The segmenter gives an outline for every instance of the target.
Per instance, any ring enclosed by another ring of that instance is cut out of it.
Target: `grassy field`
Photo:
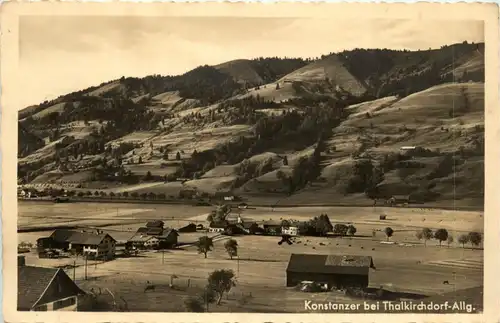
[[[88,280],[84,279],[84,266],[75,269],[75,279],[85,289],[109,288],[118,297],[124,297],[132,311],[183,311],[183,299],[189,296],[199,295],[210,272],[217,269],[231,269],[237,274],[237,285],[220,306],[212,306],[211,311],[304,312],[304,300],[316,299],[335,302],[358,302],[339,293],[326,293],[314,294],[302,293],[285,287],[285,272],[288,259],[291,253],[315,253],[360,254],[373,256],[377,269],[370,272],[370,286],[376,288],[381,286],[388,291],[411,295],[409,298],[417,298],[425,296],[435,296],[482,285],[482,252],[478,250],[429,246],[402,247],[397,245],[384,245],[368,239],[328,239],[325,246],[319,246],[320,238],[301,238],[303,242],[309,241],[307,246],[300,244],[289,246],[278,246],[276,237],[245,236],[236,238],[239,245],[239,260],[230,260],[223,247],[223,241],[216,242],[214,250],[206,259],[193,248],[164,252],[151,252],[140,255],[138,260],[134,257],[124,258],[101,264],[89,264],[87,270]],[[157,286],[155,291],[143,293],[148,280]],[[180,290],[173,290],[168,287],[172,276],[175,276],[174,283]],[[240,304],[247,295],[252,295],[245,304]],[[311,244],[316,245],[316,250],[309,249]],[[450,281],[450,285],[443,285],[444,280]],[[72,275],[74,270],[70,269],[67,274]]]
[[[305,220],[326,212],[333,223],[353,223],[357,228],[357,236],[350,238],[328,238],[300,237],[298,244],[278,246],[279,237],[249,236],[234,237],[239,245],[239,259],[230,260],[223,246],[224,240],[216,241],[214,250],[205,258],[197,253],[195,247],[186,247],[165,252],[147,252],[131,258],[121,258],[105,263],[89,263],[87,270],[88,280],[84,280],[83,260],[64,259],[58,260],[39,259],[33,254],[28,255],[27,263],[32,265],[53,266],[67,265],[77,260],[77,267],[74,272],[77,283],[87,290],[109,288],[117,297],[124,297],[131,311],[178,311],[184,309],[183,302],[187,296],[199,295],[210,272],[217,269],[232,269],[237,275],[237,285],[220,306],[211,305],[210,311],[231,312],[253,311],[258,312],[305,312],[304,300],[327,300],[335,302],[360,302],[337,292],[313,294],[300,292],[285,287],[285,270],[291,253],[335,254],[367,255],[372,256],[377,269],[370,272],[370,286],[400,293],[412,293],[411,297],[439,295],[481,286],[483,277],[483,249],[463,248],[457,244],[439,246],[436,241],[430,241],[425,245],[415,238],[415,232],[425,226],[432,229],[445,228],[456,238],[462,232],[483,231],[483,219],[480,213],[424,209],[382,208],[303,207],[299,208],[280,208],[273,211],[269,208],[248,209],[242,212],[243,219],[259,221],[271,219],[292,219]],[[152,219],[163,219],[169,227],[181,227],[190,222],[205,223],[209,208],[173,205],[95,204],[44,204],[43,208],[35,203],[19,203],[19,225],[32,226],[69,222],[82,225],[110,224],[105,230],[120,240],[126,240],[139,226]],[[19,233],[19,241],[32,242],[47,233]],[[180,234],[179,241],[186,243],[195,241],[202,233]],[[390,239],[394,244],[381,243],[387,240],[382,231],[388,225],[396,231]],[[155,291],[143,292],[147,281],[153,282],[157,287]],[[174,284],[178,289],[171,289],[169,285],[172,274],[176,276]],[[387,220],[381,221],[377,216],[382,213],[387,214]],[[68,274],[73,275],[73,269],[68,269]],[[443,280],[448,280],[450,284],[444,285]],[[373,229],[377,235],[372,236]]]

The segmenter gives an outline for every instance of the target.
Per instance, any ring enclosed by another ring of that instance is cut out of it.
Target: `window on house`
[[[71,306],[75,304],[76,302],[76,301],[75,297],[71,297],[66,299],[54,302],[54,310],[55,310]]]
[[[47,311],[47,305],[45,304],[43,305],[38,306],[33,310],[36,311]]]

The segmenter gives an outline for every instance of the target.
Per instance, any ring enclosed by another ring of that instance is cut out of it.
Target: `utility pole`
[[[89,255],[85,254],[85,272],[84,279],[87,280],[87,260],[88,256]]]
[[[76,279],[76,260],[74,260],[73,271],[73,281],[77,280]]]
[[[162,264],[164,264],[164,248],[162,248]]]

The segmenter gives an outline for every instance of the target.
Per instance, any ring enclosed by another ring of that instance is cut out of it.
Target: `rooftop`
[[[47,297],[53,297],[53,295],[46,294],[47,292],[47,288],[55,278],[57,274],[58,284],[65,284],[62,291],[59,291],[59,296],[67,297],[85,293],[64,273],[62,269],[49,268],[29,266],[18,266],[18,303],[17,308],[20,310],[30,310],[44,297],[47,302]],[[45,293],[47,296],[42,297]]]
[[[74,244],[93,245],[97,245],[101,243],[103,239],[107,236],[114,240],[109,234],[105,233],[100,233],[98,234],[90,232],[84,232],[68,230],[58,229],[51,234],[51,237],[55,240],[61,242],[69,242]]]
[[[287,272],[315,273],[332,274],[343,274],[368,275],[369,268],[375,268],[372,257],[368,256],[336,255],[301,254],[292,254],[288,263]]]
[[[18,309],[31,309],[42,295],[45,290],[59,269],[36,267],[28,266],[20,266],[18,269]]]
[[[150,235],[146,235],[139,233],[138,233],[134,235],[129,239],[128,238],[128,242],[145,242],[149,240],[154,238],[157,239],[156,237]]]
[[[146,235],[159,238],[159,239],[163,238],[167,238],[173,231],[177,235],[177,231],[171,228],[163,228],[153,227],[151,228],[141,227],[137,230],[136,235]]]

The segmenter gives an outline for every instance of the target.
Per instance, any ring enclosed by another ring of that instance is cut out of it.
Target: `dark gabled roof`
[[[27,266],[18,266],[18,309],[23,310],[30,310],[36,303],[57,273],[59,269]]]
[[[244,222],[240,224],[246,229],[253,228],[251,227],[258,225],[254,222]]]
[[[333,274],[343,274],[364,275],[368,275],[369,268],[375,268],[371,256],[331,255],[303,254],[292,254],[288,263],[287,272],[310,273]]]
[[[157,227],[152,227],[148,229],[147,234],[150,235],[159,235],[163,232],[163,228]]]
[[[62,269],[49,268],[29,266],[18,266],[18,291],[17,306],[18,310],[31,310],[38,302],[43,303],[54,300],[54,295],[50,295],[47,291],[48,286],[54,281],[65,286],[64,291],[59,291],[60,295],[65,297],[74,296],[81,294],[85,294],[67,275]]]
[[[148,232],[149,228],[145,227],[140,227],[137,231],[137,233],[144,233]]]
[[[58,242],[67,242],[75,244],[92,245],[97,245],[101,243],[104,238],[108,236],[112,239],[116,241],[115,239],[108,234],[105,233],[97,234],[86,232],[82,232],[67,230],[57,229],[52,233],[51,238]]]
[[[162,239],[166,239],[170,234],[179,235],[175,229],[167,228],[166,229],[165,228],[161,234],[162,235],[158,235],[157,238]]]
[[[147,222],[146,227],[151,228],[163,228],[164,224],[164,222],[160,220],[157,220],[153,221]]]
[[[128,238],[127,242],[145,242],[149,240],[157,237],[149,235],[145,235],[140,233],[137,233],[129,239]]]

